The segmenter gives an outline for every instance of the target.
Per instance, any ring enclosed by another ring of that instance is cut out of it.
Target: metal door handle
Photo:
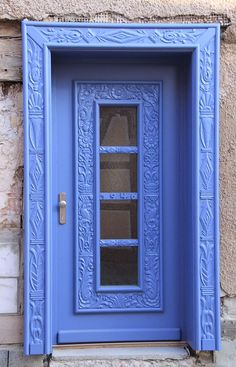
[[[59,210],[59,223],[61,224],[65,224],[66,222],[66,208],[67,204],[66,199],[66,194],[65,192],[61,192],[60,194],[59,192],[59,204],[58,202]]]

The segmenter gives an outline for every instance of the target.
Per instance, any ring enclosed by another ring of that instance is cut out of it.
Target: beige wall
[[[142,21],[165,22],[201,22],[218,21],[222,23],[221,64],[221,98],[220,102],[221,112],[220,190],[221,194],[221,274],[223,329],[225,338],[234,339],[234,329],[228,325],[236,325],[236,250],[236,98],[236,0],[210,0],[206,1],[176,0],[159,1],[155,0],[120,0],[116,1],[66,0],[62,2],[55,0],[39,0],[35,1],[17,0],[8,1],[0,0],[0,231],[0,299],[7,300],[0,308],[0,343],[21,340],[22,293],[22,255],[22,247],[20,243],[22,227],[22,141],[23,137],[22,126],[21,43],[20,20],[25,17],[31,19],[45,20],[88,21],[113,21],[138,22]],[[15,332],[9,333],[2,333],[6,324],[10,320],[17,320]]]
[[[110,11],[114,13],[120,14],[121,19],[126,18],[133,21],[139,18],[148,20],[154,17],[159,18],[170,17],[174,18],[188,15],[205,17],[214,14],[224,14],[231,18],[235,17],[235,0],[229,0],[167,0],[163,1],[151,0],[119,0],[113,1],[101,0],[97,1],[83,0],[66,0],[62,1],[54,0],[34,0],[30,1],[24,0],[13,0],[9,1],[2,1],[0,4],[0,18],[5,19],[20,19],[24,17],[32,19],[43,20],[49,17],[53,18],[59,16],[86,17],[90,18],[98,15],[98,13]]]
[[[220,154],[220,182],[221,186],[220,190],[221,194],[221,285],[226,294],[232,295],[236,295],[236,98],[236,48],[235,35],[231,35],[230,27],[222,41],[221,52],[221,99],[220,104],[221,110],[220,119],[221,123],[220,138],[221,145]]]

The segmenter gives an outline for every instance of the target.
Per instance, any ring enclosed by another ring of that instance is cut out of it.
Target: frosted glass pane
[[[100,106],[100,145],[107,146],[137,146],[137,106],[119,106]]]
[[[137,154],[100,154],[100,192],[137,192]]]
[[[101,285],[138,285],[138,247],[106,247],[101,249]]]
[[[124,200],[120,201],[114,200],[101,200],[100,224],[101,228],[99,229],[101,230],[100,235],[101,239],[137,239],[137,200]]]

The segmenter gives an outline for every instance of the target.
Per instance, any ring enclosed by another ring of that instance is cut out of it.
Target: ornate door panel
[[[162,311],[162,257],[160,235],[161,200],[160,193],[160,174],[161,170],[160,149],[161,107],[161,83],[95,83],[75,82],[76,112],[75,123],[78,131],[75,138],[77,155],[76,160],[76,201],[76,218],[78,218],[77,248],[76,305],[77,312],[142,311]],[[118,279],[121,274],[115,274],[115,266],[118,261],[124,272],[132,272],[133,279]],[[103,274],[112,270],[104,267],[109,267],[109,258],[116,279],[104,279],[110,274]],[[125,261],[126,256],[130,258],[134,270],[128,268],[132,265]],[[112,262],[112,256],[116,256],[116,262]],[[121,220],[120,215],[127,216]]]
[[[181,319],[179,315],[180,273],[178,269],[178,241],[176,237],[177,225],[176,217],[178,184],[177,179],[178,163],[176,151],[178,137],[176,133],[178,116],[175,67],[155,67],[157,79],[153,82],[153,73],[142,65],[138,68],[143,71],[144,81],[137,80],[139,73],[130,66],[122,67],[133,79],[129,81],[123,79],[124,72],[119,73],[120,65],[110,66],[110,71],[101,64],[96,81],[84,81],[77,78],[89,74],[90,67],[84,65],[79,68],[74,65],[63,72],[67,68],[61,64],[55,67],[54,88],[54,140],[53,144],[55,175],[54,186],[55,202],[59,193],[66,193],[66,224],[60,224],[57,205],[54,212],[54,247],[55,259],[54,271],[55,295],[54,343],[65,343],[134,340],[180,340]],[[119,80],[98,80],[107,70],[110,78],[116,73]],[[163,170],[163,161],[170,162]],[[168,221],[163,219],[168,212]],[[171,100],[172,108],[167,110]]]

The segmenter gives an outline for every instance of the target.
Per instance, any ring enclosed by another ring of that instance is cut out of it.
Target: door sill
[[[85,360],[83,359],[92,360],[126,359],[143,360],[160,360],[171,359],[178,360],[188,358],[189,354],[186,342],[173,342],[144,342],[122,343],[105,343],[83,344],[54,345],[53,348],[52,358],[55,360],[67,361],[72,360]]]
[[[158,342],[118,342],[111,343],[113,342],[107,343],[83,343],[63,344],[53,345],[53,348],[58,349],[85,349],[92,348],[90,349],[97,348],[130,348],[151,347],[186,347],[189,345],[184,341],[160,341]]]

